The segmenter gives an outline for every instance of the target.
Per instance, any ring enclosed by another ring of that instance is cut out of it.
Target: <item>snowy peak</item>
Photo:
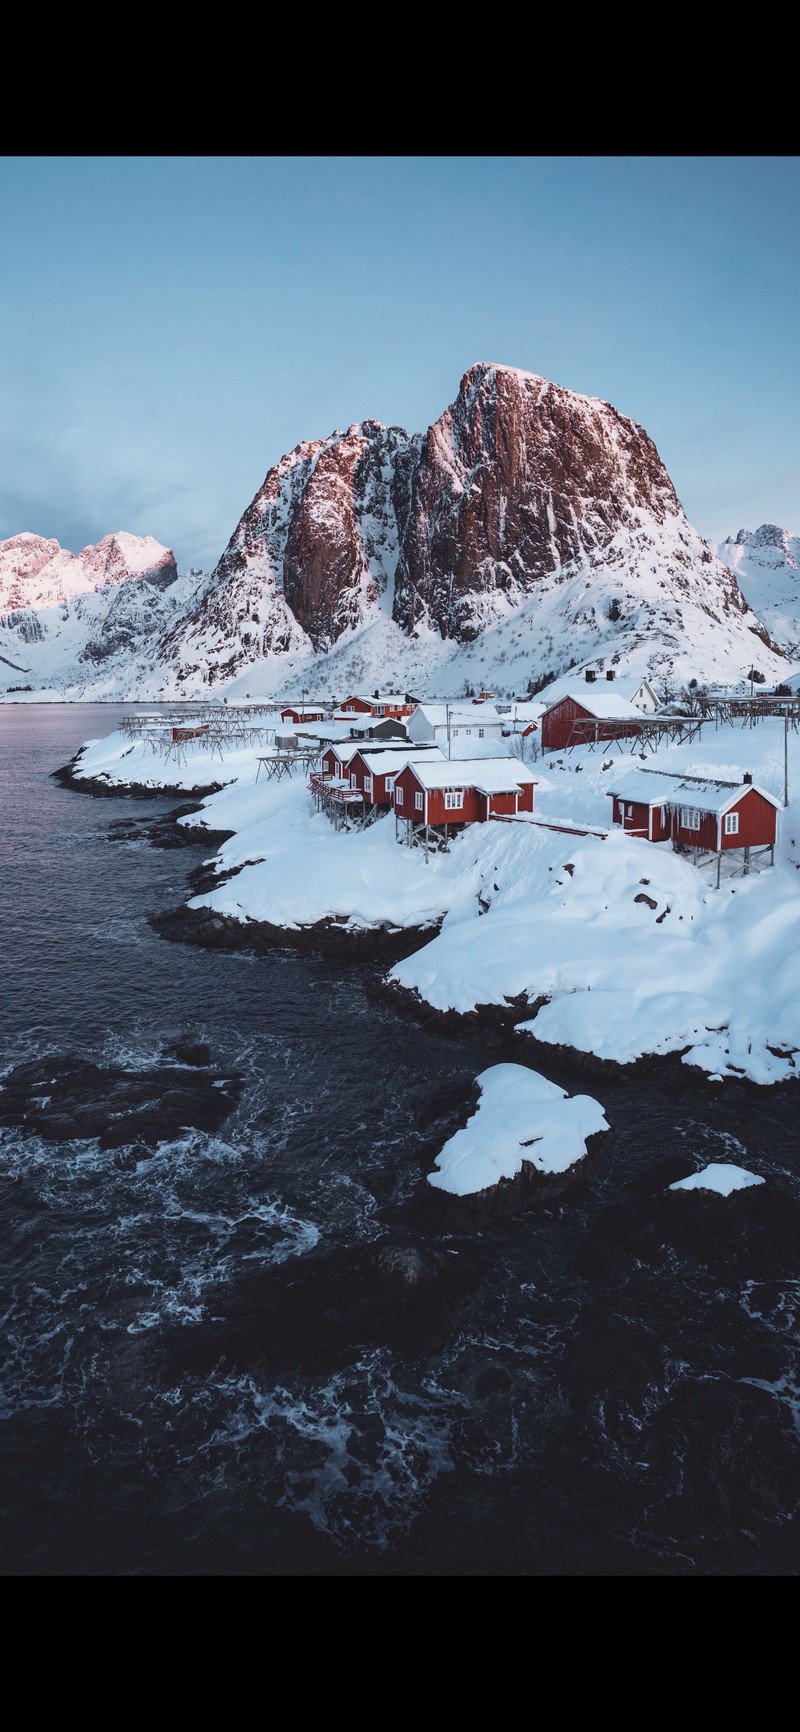
[[[775,524],[764,523],[754,533],[743,528],[718,546],[717,552],[720,559],[735,575],[741,591],[781,648],[794,660],[800,652],[800,537]]]
[[[99,588],[108,583],[118,584],[139,577],[157,587],[166,587],[177,578],[177,568],[173,552],[159,544],[152,536],[138,537],[126,532],[118,532],[103,538],[96,546],[87,546],[80,552],[79,559],[85,571],[94,579],[92,587]]]
[[[97,546],[86,546],[77,557],[56,542],[25,532],[0,543],[0,618],[28,609],[40,610],[66,603],[78,596],[135,578],[165,585],[174,581],[177,572],[173,553],[151,537],[140,538],[124,532],[105,537]]]

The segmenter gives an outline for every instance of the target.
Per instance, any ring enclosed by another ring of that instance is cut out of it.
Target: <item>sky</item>
[[[800,157],[8,157],[0,158],[0,218],[4,240],[0,285],[0,540],[26,530],[55,539],[74,552],[116,530],[152,535],[175,550],[179,570],[212,568],[269,468],[296,444],[368,418],[422,432],[454,400],[462,374],[478,360],[513,365],[607,401],[645,427],[658,449],[691,522],[713,542],[768,521],[800,533],[800,332],[796,289],[800,259]]]

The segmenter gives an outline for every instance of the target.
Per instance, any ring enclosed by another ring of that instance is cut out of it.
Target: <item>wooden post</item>
[[[716,887],[718,890],[720,886],[721,870],[721,849],[717,854],[717,868]]]

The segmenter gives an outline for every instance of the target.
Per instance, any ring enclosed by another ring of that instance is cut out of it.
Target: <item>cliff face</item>
[[[369,421],[323,440],[300,444],[271,469],[257,495],[243,515],[214,573],[201,603],[166,639],[161,651],[163,660],[179,659],[179,671],[187,676],[204,663],[214,676],[231,675],[265,656],[323,652],[383,608],[391,612],[398,542],[393,493],[397,458],[410,442],[402,430]]]
[[[426,433],[412,480],[410,512],[400,550],[394,615],[408,632],[424,617],[443,636],[465,642],[530,598],[548,577],[572,575],[581,566],[592,572],[605,561],[619,569],[640,559],[643,542],[650,541],[652,556],[672,578],[686,578],[694,565],[712,566],[712,555],[686,520],[654,444],[642,428],[605,403],[577,395],[534,375],[480,363],[464,376],[456,401]],[[740,609],[736,586],[722,580],[722,605]]]
[[[175,579],[173,554],[148,538],[113,535],[76,557],[35,536],[20,536],[0,546],[0,654],[15,666],[71,660],[72,678],[86,679],[85,664],[103,665],[103,688],[187,696],[241,681],[241,689],[278,690],[285,679],[326,680],[330,691],[360,683],[447,692],[476,681],[524,690],[527,683],[587,662],[661,677],[743,679],[755,661],[766,679],[780,678],[786,664],[780,648],[800,642],[800,625],[757,599],[750,569],[772,579],[778,563],[792,589],[796,572],[794,542],[770,525],[714,552],[687,520],[653,442],[640,426],[609,405],[513,368],[479,363],[466,372],[454,401],[422,436],[370,420],[299,445],[271,468],[210,576]]]

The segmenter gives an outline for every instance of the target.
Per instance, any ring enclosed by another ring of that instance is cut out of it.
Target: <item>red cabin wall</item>
[[[628,833],[637,834],[648,838],[649,830],[649,809],[645,803],[633,801],[626,801],[616,796],[613,800],[613,822],[621,827]],[[628,817],[627,812],[627,806],[632,806],[632,813]],[[657,810],[654,814],[654,820],[657,815]]]
[[[721,820],[721,845],[723,850],[772,844],[776,841],[777,823],[777,810],[755,790],[749,790],[730,810],[739,813],[739,832],[735,835],[726,836],[724,832],[724,814]]]
[[[680,821],[681,807],[673,810],[671,831],[673,843],[692,848],[715,852],[717,851],[717,828],[718,822],[716,814],[701,814],[700,830],[691,830],[682,826]],[[691,801],[687,798],[686,805],[690,805]],[[733,839],[739,845],[737,837]]]
[[[590,720],[588,713],[571,698],[565,698],[555,705],[551,710],[544,713],[541,719],[541,737],[543,749],[563,749],[572,737],[574,722],[579,718]]]
[[[518,803],[514,795],[510,793],[496,793],[489,796],[489,808],[490,814],[499,816],[508,815],[515,815],[521,808],[521,801]],[[485,806],[485,795],[482,799]]]
[[[595,718],[573,698],[567,696],[541,717],[541,736],[543,749],[563,749],[569,745],[610,740],[632,736],[638,733],[641,725],[632,719]]]
[[[483,820],[486,812],[486,798],[472,788],[466,787],[462,790],[463,796],[463,805],[458,808],[445,808],[445,791],[441,789],[430,790],[428,794],[428,823],[432,825],[456,825]],[[458,787],[454,779],[453,787]]]
[[[521,812],[527,812],[532,813],[534,808],[535,784],[532,782],[523,784],[519,790],[519,797],[518,810]]]

